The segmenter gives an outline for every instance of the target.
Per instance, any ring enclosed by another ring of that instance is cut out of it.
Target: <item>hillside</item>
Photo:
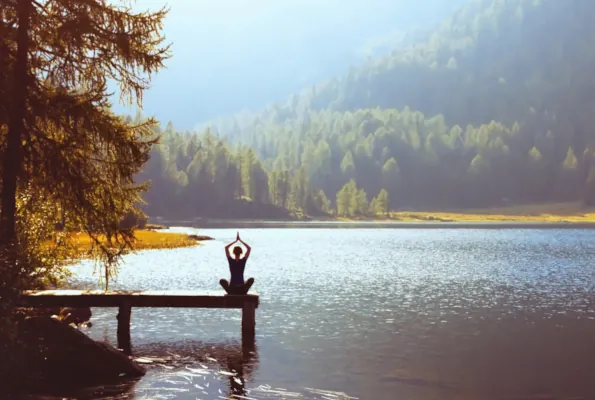
[[[206,138],[183,136],[168,152],[207,167],[189,143],[199,146],[207,140],[217,140],[243,170],[235,174],[238,188],[229,199],[243,196],[259,204],[267,204],[299,213],[317,214],[332,213],[345,216],[384,214],[389,209],[440,207],[482,207],[513,203],[564,201],[583,199],[589,204],[593,202],[595,178],[593,133],[595,89],[595,53],[591,46],[595,33],[589,17],[595,14],[595,3],[585,0],[508,0],[482,0],[461,9],[425,41],[375,60],[360,68],[352,68],[348,75],[303,91],[283,105],[277,104],[259,113],[245,113],[213,122]],[[175,176],[181,188],[197,174],[179,162],[174,169],[170,155],[167,176]],[[211,182],[230,187],[211,162]],[[198,185],[194,190],[212,194],[210,187]]]
[[[401,109],[406,107],[430,115],[442,114],[448,124],[462,125],[488,123],[493,120],[508,124],[530,117],[552,124],[556,116],[574,113],[585,107],[576,107],[591,99],[593,80],[591,68],[595,60],[591,45],[595,35],[591,22],[595,4],[587,0],[558,1],[554,0],[477,0],[458,11],[425,41],[416,43],[404,50],[396,49],[388,56],[376,59],[359,68],[351,68],[348,74],[303,91],[300,97],[293,97],[283,106],[273,107],[259,117],[276,113],[286,117],[301,117],[300,111],[328,109],[342,112],[375,107]]]
[[[314,83],[346,72],[350,65],[359,65],[369,56],[380,55],[408,40],[401,33],[432,28],[461,4],[470,0],[424,0],[423,4],[414,0],[351,0],[347,3],[339,0],[216,0],[137,0],[132,5],[137,10],[156,9],[167,4],[170,10],[165,22],[164,31],[168,41],[172,43],[173,57],[166,62],[166,69],[158,73],[144,97],[143,112],[165,121],[171,120],[184,129],[190,129],[198,123],[245,109],[259,110],[274,101],[282,101],[290,94]],[[118,106],[117,112],[130,113],[130,111]]]

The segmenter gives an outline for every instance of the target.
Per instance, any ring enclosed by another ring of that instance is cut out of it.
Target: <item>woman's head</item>
[[[235,246],[233,249],[233,254],[237,257],[241,256],[243,252],[243,249],[239,246]]]

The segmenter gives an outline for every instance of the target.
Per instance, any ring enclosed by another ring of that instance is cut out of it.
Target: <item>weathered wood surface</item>
[[[128,355],[132,354],[131,343],[131,335],[130,331],[131,319],[131,313],[132,309],[129,303],[125,303],[120,305],[118,314],[116,318],[118,322],[117,329],[117,334],[118,348],[122,349],[124,353]]]
[[[117,290],[104,291],[98,290],[45,290],[41,291],[24,291],[21,296],[20,305],[24,307],[119,307],[124,304],[130,307],[159,307],[168,308],[172,307],[187,308],[232,308],[243,309],[247,303],[258,309],[259,301],[259,294],[235,295],[229,295],[218,292],[176,291],[139,291]]]

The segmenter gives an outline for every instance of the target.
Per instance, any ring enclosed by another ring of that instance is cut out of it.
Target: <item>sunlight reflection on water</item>
[[[240,311],[197,309],[133,309],[132,322],[133,352],[140,357],[169,357],[167,363],[150,366],[148,374],[128,390],[127,398],[226,399],[233,390],[233,378],[216,372],[242,369],[245,380],[241,396],[259,399],[276,398],[337,399],[353,397],[434,399],[473,398],[478,394],[503,395],[558,393],[565,395],[595,395],[595,378],[585,371],[595,371],[594,310],[592,302],[594,230],[515,230],[269,229],[243,229],[242,238],[254,246],[253,254],[247,266],[247,275],[256,277],[254,288],[261,296],[261,306],[257,312],[257,337],[253,355],[248,357],[240,344]],[[216,239],[194,248],[141,252],[127,257],[114,288],[139,289],[217,290],[219,278],[228,274],[222,246],[235,238],[235,229],[200,230]],[[113,342],[116,336],[115,309],[95,309],[90,337]],[[95,284],[92,265],[84,263],[74,268],[85,285]],[[187,227],[175,230],[195,232]]]

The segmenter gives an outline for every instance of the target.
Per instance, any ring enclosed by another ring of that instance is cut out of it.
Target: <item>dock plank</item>
[[[219,292],[189,291],[169,291],[115,290],[106,291],[98,290],[43,290],[41,291],[24,291],[21,296],[20,305],[24,307],[118,307],[125,303],[133,307],[157,307],[198,308],[243,308],[246,303],[253,304],[256,309],[259,304],[259,294],[235,295],[229,295]]]

